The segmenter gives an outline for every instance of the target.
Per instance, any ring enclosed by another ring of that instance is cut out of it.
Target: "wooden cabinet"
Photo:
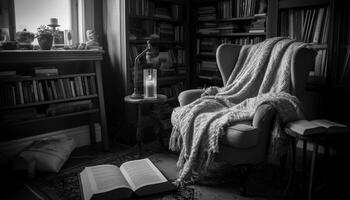
[[[104,149],[108,149],[108,137],[101,72],[101,63],[103,51],[85,50],[10,50],[6,51],[0,51],[0,113],[1,142],[32,136],[56,130],[75,127],[88,124],[90,128],[90,139],[91,143],[96,143],[94,122],[99,122],[101,127],[101,136]]]

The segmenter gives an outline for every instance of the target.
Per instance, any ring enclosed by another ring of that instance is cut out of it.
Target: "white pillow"
[[[35,164],[35,169],[41,171],[54,172],[58,172],[69,157],[72,152],[76,146],[76,144],[73,138],[70,138],[64,135],[60,136],[55,136],[47,138],[40,140],[34,141],[30,146],[20,153],[20,157],[24,159],[27,163],[31,165],[31,169]]]

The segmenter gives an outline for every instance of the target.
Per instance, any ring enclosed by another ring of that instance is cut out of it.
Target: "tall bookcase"
[[[162,121],[165,128],[171,127],[170,120],[170,115],[174,106],[178,106],[177,97],[180,92],[188,88],[189,84],[189,39],[188,35],[189,21],[189,1],[183,0],[128,0],[126,4],[127,50],[127,84],[128,94],[131,94],[133,89],[133,76],[134,59],[141,51],[145,49],[147,40],[150,40],[155,56],[159,58],[159,62],[157,74],[158,78],[157,86],[158,93],[166,95],[168,98],[167,102],[161,106]],[[139,80],[138,86],[142,92],[142,70],[139,70]],[[142,67],[145,63],[145,58],[141,58],[140,63]]]
[[[201,88],[212,85],[222,86],[222,82],[221,77],[216,64],[215,55],[217,47],[222,43],[232,43],[241,45],[248,44],[253,44],[265,40],[267,37],[267,31],[266,26],[268,19],[268,13],[267,2],[263,0],[225,0],[215,1],[211,0],[201,1],[197,0],[193,1],[192,12],[192,23],[194,24],[192,32],[192,53],[191,74],[193,74],[192,79],[192,86]]]
[[[317,52],[315,67],[310,74],[306,90],[308,95],[305,96],[306,104],[305,108],[309,110],[309,118],[326,118],[345,123],[350,125],[350,119],[346,113],[350,112],[350,109],[348,105],[350,89],[349,61],[350,57],[349,42],[349,26],[345,25],[350,23],[348,15],[349,10],[349,3],[347,2],[332,0],[269,0],[268,4],[270,15],[270,20],[268,27],[271,36],[288,36],[295,39],[309,43]]]

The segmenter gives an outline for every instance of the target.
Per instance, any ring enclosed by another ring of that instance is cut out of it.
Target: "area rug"
[[[28,185],[40,198],[50,200],[81,200],[81,193],[79,183],[79,174],[84,168],[84,167],[102,164],[113,164],[118,166],[127,161],[138,159],[137,148],[133,148],[128,150],[124,151],[95,156],[96,158],[64,168],[57,174],[45,174],[29,181]],[[145,197],[135,197],[135,199],[147,199],[151,200],[166,199],[182,200],[189,199],[189,200],[194,199],[194,189],[189,187],[185,187],[177,189],[178,190],[169,194],[152,195]],[[158,168],[157,163],[162,164],[163,159],[156,156],[160,153],[159,149],[150,147],[147,148],[142,153],[143,158],[149,157],[153,161]],[[171,173],[170,171],[170,177],[165,174],[164,171],[169,171],[169,169],[165,169],[161,166],[162,173],[170,180],[177,178],[174,174],[175,167],[174,166]],[[160,154],[164,157],[165,154]],[[169,156],[175,156],[170,154],[169,154]],[[151,155],[156,155],[155,157]]]
[[[276,199],[280,198],[287,180],[279,177],[286,177],[286,174],[281,174],[270,166],[263,166],[255,168],[248,181],[248,192],[251,197],[241,197],[239,193],[239,178],[237,169],[225,163],[214,162],[210,167],[206,175],[201,178],[196,184],[180,188],[176,191],[166,194],[158,194],[145,197],[136,197],[133,199],[162,200],[184,200],[235,199],[239,200],[244,199]],[[127,161],[131,160],[138,159],[137,148],[128,149],[116,152],[97,155],[83,161],[75,162],[71,162],[57,174],[45,174],[31,180],[28,184],[38,195],[41,199],[48,200],[81,200],[81,193],[78,178],[79,174],[86,166],[90,166],[102,164],[114,164],[118,166]],[[160,170],[169,180],[175,180],[177,175],[177,170],[176,165],[177,155],[170,153],[156,145],[150,144],[144,148],[142,154],[143,158],[148,157]]]

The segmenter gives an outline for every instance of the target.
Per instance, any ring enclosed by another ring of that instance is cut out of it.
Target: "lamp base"
[[[139,94],[134,92],[134,93],[130,95],[130,98],[135,99],[142,99],[145,97],[141,94]]]

